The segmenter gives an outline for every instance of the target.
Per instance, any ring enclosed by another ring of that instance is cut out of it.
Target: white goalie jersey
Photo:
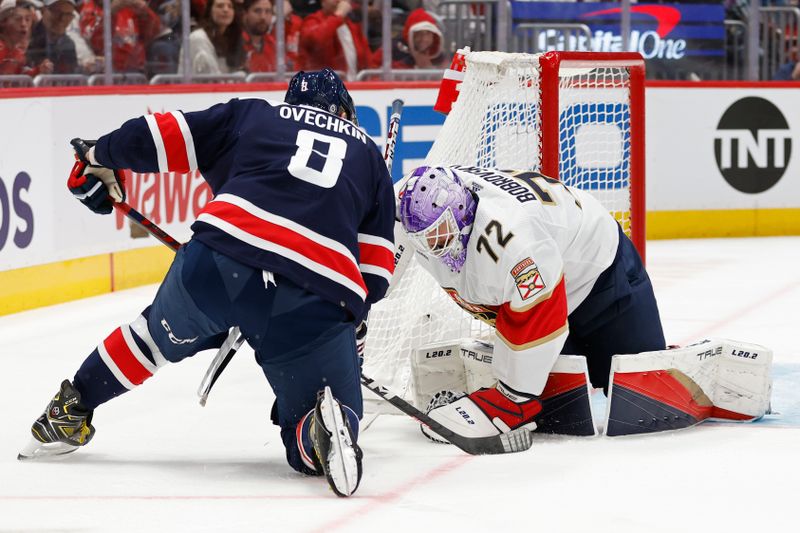
[[[455,302],[472,315],[494,326],[499,341],[494,347],[493,370],[496,377],[514,389],[537,395],[542,392],[549,373],[569,334],[567,318],[587,297],[599,275],[610,266],[616,254],[619,238],[618,224],[603,206],[586,192],[565,186],[556,180],[529,171],[502,171],[472,167],[450,166],[478,198],[476,215],[467,246],[466,262],[458,274],[439,260],[417,253],[417,258]]]

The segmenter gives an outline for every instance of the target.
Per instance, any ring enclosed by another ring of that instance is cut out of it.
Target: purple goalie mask
[[[412,172],[401,191],[399,208],[401,222],[416,249],[428,256],[438,258],[455,272],[459,272],[466,261],[466,247],[474,220],[477,203],[472,194],[452,169],[422,166]]]

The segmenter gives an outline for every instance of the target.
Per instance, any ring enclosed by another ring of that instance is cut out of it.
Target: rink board
[[[74,136],[95,137],[114,128],[132,116],[173,109],[196,110],[236,96],[282,100],[283,86],[225,86],[81,88],[0,91],[0,266],[0,315],[162,279],[170,257],[153,239],[136,233],[121,215],[98,217],[76,203],[63,185],[73,157],[67,141]],[[800,169],[796,139],[800,139],[800,104],[795,96],[796,88],[785,84],[666,84],[662,82],[647,87],[647,237],[653,238],[783,235],[800,233]],[[437,92],[435,83],[363,83],[352,86],[362,127],[382,148],[392,99],[402,96],[406,105],[398,137],[394,173],[396,177],[423,161],[444,119],[430,108]],[[189,226],[211,195],[200,174],[130,174],[127,201],[179,240],[189,239]],[[760,116],[770,117],[768,123],[757,122]]]

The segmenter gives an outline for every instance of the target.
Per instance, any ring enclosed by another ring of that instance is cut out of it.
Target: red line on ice
[[[396,501],[401,498],[417,485],[427,483],[452,472],[470,461],[475,456],[463,455],[455,458],[396,487],[388,492],[369,497],[369,503],[359,507],[344,515],[313,530],[314,533],[326,533],[333,530],[345,527],[355,519],[359,519]],[[353,497],[359,499],[358,493]]]
[[[787,295],[792,291],[800,287],[800,281],[794,281],[775,290],[755,302],[749,302],[723,318],[709,325],[704,327],[691,335],[684,338],[678,344],[682,346],[701,339],[709,335],[709,333],[719,329],[759,309],[776,298]]]

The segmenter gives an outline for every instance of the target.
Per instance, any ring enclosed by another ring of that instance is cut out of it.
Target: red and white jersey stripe
[[[367,273],[379,276],[383,278],[390,284],[394,269],[394,247],[393,243],[384,238],[372,235],[358,233],[360,264],[360,269],[362,273]]]
[[[110,168],[126,168],[138,172],[200,172],[215,196],[192,226],[193,238],[240,262],[282,276],[335,305],[346,308],[355,319],[362,320],[372,304],[384,297],[394,265],[393,245],[394,204],[390,177],[380,152],[370,137],[351,122],[319,109],[255,99],[234,99],[201,111],[156,113],[127,121],[119,129],[99,138],[95,147],[96,161]]]
[[[156,113],[144,117],[151,133],[156,150],[159,171],[163,173],[170,171],[185,173],[197,170],[198,166],[192,134],[183,114],[178,111],[164,113]]]
[[[220,194],[205,207],[197,220],[215,227],[240,241],[260,250],[273,253],[292,261],[356,293],[361,300],[366,300],[367,290],[361,272],[379,275],[389,281],[394,267],[393,257],[394,248],[391,242],[379,237],[359,234],[359,250],[366,254],[360,264],[347,247],[340,243],[287,218],[268,212],[245,199],[231,194]]]

